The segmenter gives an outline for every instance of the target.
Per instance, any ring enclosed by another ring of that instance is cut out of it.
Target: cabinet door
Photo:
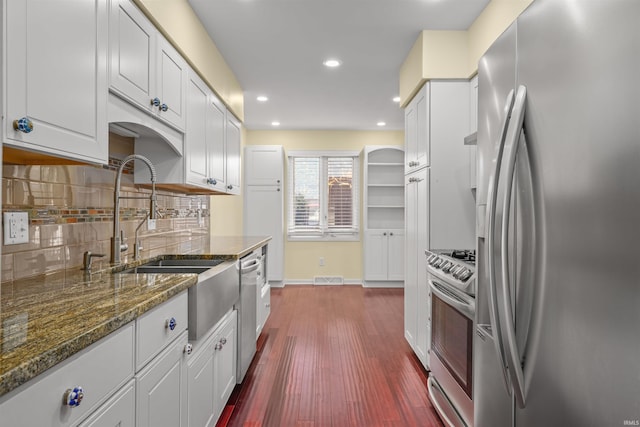
[[[429,165],[429,88],[430,84],[426,83],[422,89],[416,94],[405,110],[405,146],[406,150],[405,157],[406,162],[405,167],[406,174]]]
[[[160,354],[136,376],[136,427],[177,427],[186,426],[186,412],[184,396],[186,392],[186,376],[184,360],[184,347],[187,343],[187,331],[184,331],[167,349]]]
[[[207,113],[207,136],[209,176],[211,179],[210,187],[221,192],[226,192],[226,180],[227,170],[225,148],[225,127],[226,119],[225,117],[226,111],[224,106],[212,93]]]
[[[107,0],[82,1],[66,0],[52,2],[31,0],[5,2],[4,31],[6,107],[4,119],[3,143],[62,157],[104,164],[108,163],[108,135],[106,111],[108,15]],[[29,134],[14,130],[14,120],[27,117],[33,123],[33,129]]]
[[[207,159],[208,150],[207,143],[207,135],[209,100],[209,90],[200,79],[195,76],[190,76],[187,87],[187,131],[185,137],[185,142],[184,153],[186,165],[186,175],[185,179],[189,183],[200,186],[206,186],[209,177]]]
[[[383,230],[370,230],[365,232],[365,280],[387,280],[388,238],[388,232]]]
[[[405,259],[404,254],[405,246],[404,237],[404,230],[389,230],[387,254],[388,254],[387,261],[387,276],[388,280],[404,280],[404,261]]]
[[[158,43],[156,66],[156,76],[157,88],[155,94],[161,101],[161,108],[158,109],[158,114],[163,118],[181,130],[185,128],[185,96],[188,68],[186,61],[181,56],[169,43],[165,38],[157,34]]]
[[[425,249],[429,249],[429,225],[430,217],[429,194],[430,190],[429,169],[424,169],[416,173],[416,186],[415,223],[414,227],[416,240],[414,242],[415,246],[410,256],[415,259],[415,289],[416,337],[415,350],[418,357],[426,368],[428,368],[428,355],[430,344],[430,337],[428,336],[430,317],[428,294],[428,288],[426,272],[426,262]]]
[[[414,175],[405,177],[405,252],[406,256],[405,267],[404,294],[404,309],[405,337],[410,346],[415,349],[416,332],[417,322],[417,246],[417,207],[418,203],[417,196],[417,186]]]
[[[267,235],[273,238],[268,244],[267,268],[268,280],[283,281],[284,251],[284,221],[283,192],[281,186],[246,186],[245,190],[244,225],[246,235]]]
[[[79,425],[79,427],[135,427],[135,394],[134,387],[135,383],[133,380],[121,389],[97,411],[89,418]]]
[[[215,390],[214,383],[214,343],[211,338],[196,355],[188,356],[190,358],[187,364],[187,370],[188,392],[187,398],[188,402],[188,426],[193,427],[208,427],[215,424],[214,413],[215,412],[214,403]]]
[[[270,314],[270,292],[271,288],[268,283],[261,287],[260,293],[260,297],[258,300],[258,322],[260,325],[260,330],[257,335],[262,331],[267,320]]]
[[[227,111],[226,118],[225,134],[226,162],[226,174],[227,193],[232,194],[240,194],[241,152],[241,130],[240,123],[232,114]]]
[[[236,384],[236,367],[237,343],[236,339],[237,323],[237,311],[234,310],[214,340],[215,344],[214,361],[214,370],[215,388],[216,394],[214,398],[214,407],[216,408],[215,417],[217,419],[224,408]]]
[[[153,25],[135,5],[129,0],[112,0],[111,4],[109,37],[110,59],[110,79],[109,83],[111,90],[148,111],[153,111],[153,107],[150,102],[156,95],[154,93],[156,85],[155,58],[157,49],[155,36],[157,31]]]
[[[253,146],[245,148],[245,157],[246,185],[262,185],[281,186],[283,182],[284,166],[282,146]]]

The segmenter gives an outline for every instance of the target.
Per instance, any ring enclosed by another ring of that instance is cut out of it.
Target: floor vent
[[[341,276],[315,276],[313,279],[313,284],[316,285],[344,285],[344,278]]]

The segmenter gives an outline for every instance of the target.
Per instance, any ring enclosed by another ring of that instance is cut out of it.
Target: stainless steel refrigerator
[[[640,0],[535,0],[490,48],[479,62],[477,237],[477,310],[474,343],[474,415],[476,427],[607,426],[640,425]]]

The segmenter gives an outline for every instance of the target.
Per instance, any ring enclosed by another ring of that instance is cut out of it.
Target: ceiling
[[[274,129],[273,121],[280,122],[279,129],[329,130],[400,130],[404,128],[402,110],[391,99],[399,93],[399,68],[422,30],[466,30],[490,0],[188,0],[235,75],[244,91],[245,127],[251,130]],[[324,67],[323,60],[337,57],[343,64],[337,68]],[[269,97],[268,102],[257,102],[258,94]],[[387,123],[383,128],[376,124],[381,121]]]

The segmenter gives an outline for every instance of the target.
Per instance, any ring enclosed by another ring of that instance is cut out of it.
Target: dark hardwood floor
[[[258,350],[242,385],[237,386],[217,426],[257,426],[274,427],[297,426],[319,427],[332,426],[399,426],[443,426],[427,396],[425,372],[403,337],[403,289],[374,289],[357,286],[288,286],[271,290],[271,315],[258,342]]]

